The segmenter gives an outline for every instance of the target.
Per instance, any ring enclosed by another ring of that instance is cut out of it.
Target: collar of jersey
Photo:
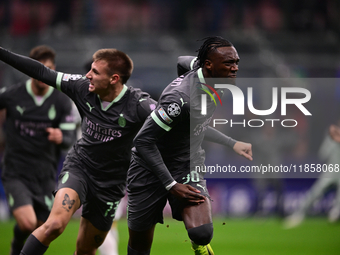
[[[32,84],[32,80],[30,79],[26,81],[26,89],[29,95],[31,95],[34,101],[37,106],[41,106],[44,102],[52,93],[54,89],[53,87],[49,87],[47,93],[44,95],[43,95],[41,100],[39,101],[37,101],[37,96],[33,93],[31,85]]]
[[[110,108],[111,105],[119,101],[124,95],[128,89],[128,88],[124,83],[123,88],[119,95],[108,105],[107,106],[104,110],[102,104],[102,101],[99,96],[100,95],[97,95],[101,103],[101,107],[103,111],[105,111]]]
[[[197,57],[195,57],[195,59],[194,57],[190,63],[190,69],[193,70],[195,61],[197,60]]]
[[[201,84],[202,89],[207,90],[208,90],[208,87],[203,84],[207,84],[205,82],[205,77],[204,79],[202,68],[199,68],[197,71],[198,77]],[[216,94],[212,94],[214,95],[212,96],[216,98]],[[211,98],[210,100],[212,101],[213,99]]]
[[[205,77],[204,79],[202,68],[199,68],[197,71],[198,77],[201,84],[201,87],[204,89],[209,89],[204,85],[205,83]]]

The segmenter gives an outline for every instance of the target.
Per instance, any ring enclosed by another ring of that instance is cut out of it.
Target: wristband
[[[165,187],[166,190],[168,191],[177,183],[174,179],[174,181]]]

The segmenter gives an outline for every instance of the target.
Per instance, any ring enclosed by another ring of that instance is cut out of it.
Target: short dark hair
[[[198,64],[198,66],[203,67],[205,60],[208,59],[209,54],[217,49],[217,48],[222,47],[232,47],[233,45],[231,42],[225,39],[220,36],[210,36],[212,37],[208,37],[201,39],[204,40],[204,41],[200,48],[200,49],[197,50],[198,54],[197,58]]]
[[[50,47],[45,45],[39,45],[41,46],[34,47],[30,52],[29,57],[38,61],[42,61],[51,60],[54,64],[55,62],[55,58],[56,54],[54,50]]]
[[[115,72],[119,75],[122,82],[124,84],[127,82],[130,77],[132,73],[133,67],[133,62],[129,56],[123,52],[116,49],[101,49],[94,53],[93,57],[93,61],[102,60],[106,61],[108,64],[108,74],[112,76]]]

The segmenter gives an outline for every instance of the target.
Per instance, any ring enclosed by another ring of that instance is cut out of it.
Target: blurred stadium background
[[[252,0],[233,1],[227,0],[194,1],[139,0],[0,0],[0,45],[20,54],[28,55],[30,48],[40,44],[51,45],[57,51],[57,70],[70,73],[85,73],[84,65],[91,59],[93,53],[100,48],[116,48],[129,54],[135,63],[134,72],[128,84],[142,89],[148,92],[156,99],[167,84],[176,77],[176,63],[178,55],[194,55],[201,44],[198,40],[211,35],[220,35],[230,40],[235,46],[241,58],[238,75],[239,78],[319,78],[335,81],[335,86],[314,87],[312,95],[318,95],[310,106],[318,118],[304,119],[296,132],[286,133],[276,132],[270,146],[278,145],[280,140],[293,141],[278,151],[268,150],[263,152],[265,158],[273,152],[279,155],[277,163],[294,163],[299,164],[308,162],[323,163],[317,155],[327,127],[338,120],[340,116],[340,83],[337,79],[340,75],[340,1],[334,0]],[[306,196],[306,192],[315,181],[315,178],[279,178],[279,181],[267,183],[249,178],[236,179],[220,178],[209,178],[208,184],[213,200],[213,212],[215,217],[221,218],[232,226],[232,231],[239,229],[243,233],[252,228],[249,235],[259,235],[255,230],[264,226],[250,220],[234,221],[235,218],[269,219],[274,217],[279,219],[293,211]],[[326,242],[314,242],[302,233],[300,243],[293,246],[302,248],[295,254],[340,254],[340,247],[334,236],[339,234],[339,224],[333,228],[325,229]],[[306,233],[316,233],[320,230],[329,227],[326,218],[335,196],[335,190],[331,189],[319,200],[315,202],[308,214],[319,220],[306,223]],[[229,150],[219,150],[206,143],[207,149],[207,163],[214,164],[225,158],[233,164],[241,164]],[[28,78],[0,62],[0,88]],[[259,133],[235,129],[228,134],[237,139],[254,143],[254,158],[262,146]],[[0,218],[4,223],[0,223],[0,229],[5,229],[6,220],[10,219],[2,187],[0,184]],[[255,253],[256,247],[262,247],[261,239],[256,239],[250,249],[255,254],[268,254],[265,252]],[[280,233],[280,224],[271,221],[277,231],[271,230],[266,235]],[[3,151],[5,137],[0,129],[0,156]],[[314,243],[314,253],[304,248],[303,242]],[[221,234],[229,235],[228,226],[225,226]],[[272,254],[288,254],[277,249]],[[276,245],[274,241],[266,238],[267,244]],[[240,242],[240,240],[226,238],[231,242]],[[230,244],[225,241],[226,248],[230,249]],[[284,244],[286,237],[279,237]],[[241,246],[247,244],[247,236]],[[236,249],[234,254],[249,254],[238,253]],[[178,245],[176,241],[171,245]],[[331,247],[326,250],[322,247]]]

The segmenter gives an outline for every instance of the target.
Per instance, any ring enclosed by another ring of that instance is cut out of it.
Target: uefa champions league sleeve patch
[[[176,103],[173,103],[169,104],[169,105],[167,109],[168,114],[172,117],[176,117],[180,115],[181,111],[181,110],[180,106]]]
[[[82,78],[82,75],[78,74],[75,74],[70,76],[70,80],[78,80]]]

